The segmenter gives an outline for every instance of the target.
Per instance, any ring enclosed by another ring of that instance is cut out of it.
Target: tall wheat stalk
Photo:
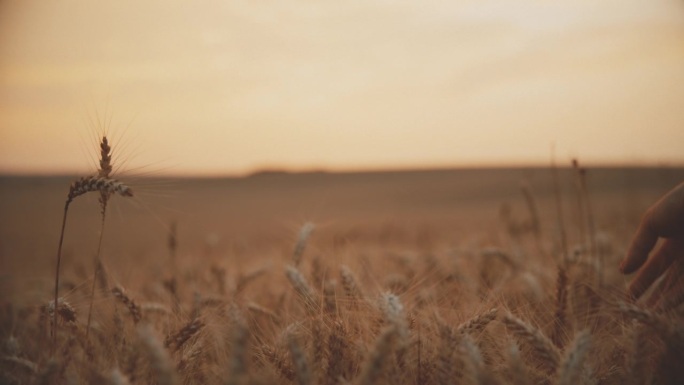
[[[102,158],[100,164],[100,169],[97,176],[93,176],[83,177],[73,182],[70,187],[65,204],[57,253],[57,259],[55,277],[54,304],[57,304],[59,299],[59,276],[61,261],[61,256],[68,210],[71,203],[75,198],[89,192],[100,192],[100,197],[101,211],[103,218],[96,262],[99,260],[99,251],[101,243],[104,223],[104,215],[108,198],[115,193],[125,197],[129,197],[133,196],[133,192],[128,186],[117,180],[109,177],[112,169],[111,164],[111,149],[107,141],[106,137],[103,136],[101,147]],[[53,341],[52,348],[52,354],[55,354],[57,343],[57,312],[53,314],[52,337]],[[86,333],[86,341],[89,328],[91,316],[89,311]],[[92,293],[90,307],[92,310]],[[96,263],[96,273],[99,265]],[[94,282],[92,292],[94,292]]]
[[[94,301],[95,288],[99,270],[101,265],[100,255],[104,231],[107,204],[111,193],[106,191],[100,191],[99,201],[101,210],[101,224],[97,249],[95,259],[93,281],[91,287],[89,308],[88,312],[85,337],[86,345],[88,342],[90,327],[92,316],[92,309]],[[99,163],[98,176],[104,178],[109,178],[112,171],[112,152],[106,135],[103,135],[100,145],[100,159]]]

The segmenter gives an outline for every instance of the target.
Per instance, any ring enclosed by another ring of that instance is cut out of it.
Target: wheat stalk
[[[567,291],[568,279],[566,267],[566,263],[561,263],[558,267],[556,285],[556,306],[553,329],[551,336],[552,341],[557,348],[562,348],[564,344],[564,331],[567,325],[567,319],[566,314],[568,289]]]
[[[562,200],[559,181],[558,170],[556,166],[554,149],[552,146],[552,153],[551,166],[553,182],[553,188],[554,194],[558,228],[560,240],[560,246],[563,258],[563,263],[567,262],[569,258],[568,247],[567,234],[565,229],[565,225],[562,204]]]
[[[109,195],[116,194],[126,197],[132,197],[133,193],[132,189],[118,180],[106,177],[93,176],[83,177],[73,182],[70,187],[65,204],[64,209],[57,254],[57,258],[55,278],[54,300],[57,304],[59,295],[59,276],[61,261],[61,256],[68,210],[71,203],[75,198],[89,192],[93,192],[97,191],[103,194]],[[57,342],[57,328],[56,315],[55,313],[52,332],[53,341],[52,352],[55,353]],[[86,334],[89,329],[89,325],[87,326]]]

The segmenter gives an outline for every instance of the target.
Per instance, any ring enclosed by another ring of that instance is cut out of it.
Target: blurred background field
[[[132,199],[113,198],[108,214],[103,253],[104,260],[119,280],[135,282],[143,272],[140,267],[168,263],[168,241],[170,224],[177,225],[178,258],[192,264],[201,264],[217,258],[228,264],[263,263],[289,257],[300,229],[307,221],[317,225],[309,251],[315,255],[318,243],[333,263],[341,257],[336,252],[363,254],[365,248],[383,248],[388,252],[415,252],[496,246],[508,248],[516,243],[502,214],[508,206],[512,223],[529,220],[530,214],[521,188],[526,185],[537,203],[545,242],[558,242],[551,168],[515,168],[511,169],[469,169],[347,173],[299,173],[263,172],[240,178],[192,179],[139,179],[130,183],[137,195]],[[52,279],[62,210],[71,177],[3,177],[0,184],[0,233],[1,289],[7,299],[19,297],[46,301]],[[610,237],[617,248],[625,248],[644,210],[660,196],[684,179],[684,168],[597,168],[588,170],[588,188],[598,233]],[[89,265],[95,251],[100,222],[97,196],[92,194],[78,200],[71,208],[65,239],[65,272]],[[579,221],[577,205],[577,178],[574,170],[565,168],[559,172],[566,227],[572,245],[579,243]]]

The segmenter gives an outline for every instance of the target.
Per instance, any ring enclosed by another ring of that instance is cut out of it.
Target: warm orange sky
[[[134,164],[160,166],[168,173],[241,173],[265,167],[346,169],[451,166],[511,163],[548,163],[552,141],[560,163],[576,155],[584,163],[684,163],[684,3],[680,0],[621,0],[379,1],[149,1],[7,1],[0,2],[0,172],[80,172],[93,164],[87,156],[88,115],[111,113],[113,131],[123,131],[130,144],[124,152]]]

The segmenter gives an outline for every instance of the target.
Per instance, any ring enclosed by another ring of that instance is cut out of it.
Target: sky
[[[0,1],[0,173],[82,173],[93,169],[94,136],[106,126],[122,166],[147,169],[154,174],[211,175],[242,174],[264,169],[308,170],[313,169],[346,170],[549,164],[552,146],[558,163],[577,157],[584,164],[684,165],[684,0],[581,0],[417,1],[356,0],[200,1],[17,1]]]

